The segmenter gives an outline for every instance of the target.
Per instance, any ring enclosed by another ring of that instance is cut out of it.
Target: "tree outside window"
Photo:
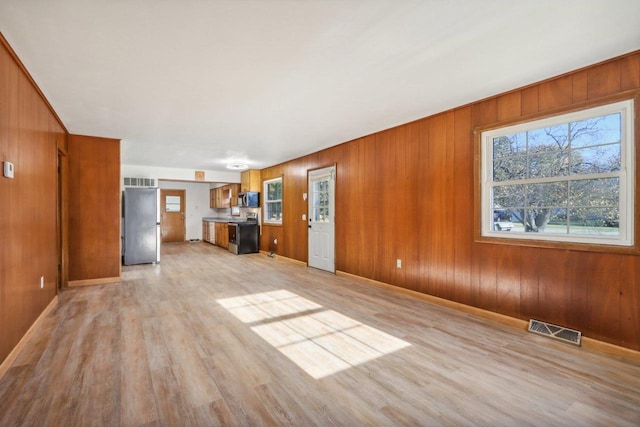
[[[282,222],[282,177],[281,177],[265,181],[264,182],[264,189],[263,187],[265,197],[264,208],[264,223],[281,224]]]
[[[630,244],[633,215],[633,184],[633,142],[631,120],[632,101],[626,101],[607,106],[495,130],[483,132],[483,171],[485,178],[483,185],[483,219],[483,235],[498,235],[517,238],[553,239],[557,237],[573,241],[573,237],[612,244]]]

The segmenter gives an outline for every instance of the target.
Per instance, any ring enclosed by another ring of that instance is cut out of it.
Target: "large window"
[[[486,131],[481,134],[482,166],[482,221],[481,234],[486,237],[629,246],[634,245],[634,170],[633,101],[629,100],[544,119]]]
[[[263,182],[264,204],[264,223],[273,224],[282,224],[282,177],[269,180]]]

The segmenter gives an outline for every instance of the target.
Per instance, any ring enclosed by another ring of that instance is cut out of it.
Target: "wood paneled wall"
[[[598,99],[630,90],[640,90],[640,52],[632,54],[472,104],[352,141],[297,159],[261,170],[263,180],[283,175],[284,220],[282,226],[263,226],[261,250],[271,250],[273,238],[278,238],[277,254],[307,262],[307,226],[300,216],[308,210],[301,193],[306,192],[307,170],[337,163],[336,204],[336,269],[521,319],[535,318],[578,329],[590,337],[640,351],[640,256],[479,243],[474,241],[474,128]],[[396,258],[402,259],[402,269],[396,269]]]
[[[8,161],[14,163],[15,179],[4,178],[0,172],[0,204],[2,211],[0,218],[0,363],[4,360],[37,318],[54,298],[57,292],[57,156],[57,147],[64,144],[66,131],[4,38],[0,34],[0,162]],[[39,282],[44,276],[44,288]]]
[[[120,180],[120,140],[76,135],[70,135],[68,143],[69,169],[69,216],[70,220],[69,237],[69,286],[112,282],[120,280],[121,253],[120,248],[121,241],[120,232],[121,205]]]

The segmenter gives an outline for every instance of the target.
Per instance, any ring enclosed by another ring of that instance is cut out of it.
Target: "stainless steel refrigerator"
[[[128,265],[150,263],[156,263],[160,261],[160,199],[159,190],[154,188],[125,188],[123,195],[123,217],[124,221],[123,264]]]

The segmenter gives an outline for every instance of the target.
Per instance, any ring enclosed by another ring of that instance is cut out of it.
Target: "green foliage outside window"
[[[277,178],[277,179],[266,181],[264,182],[265,204],[265,213],[264,218],[265,222],[280,223],[282,222],[282,178]]]

